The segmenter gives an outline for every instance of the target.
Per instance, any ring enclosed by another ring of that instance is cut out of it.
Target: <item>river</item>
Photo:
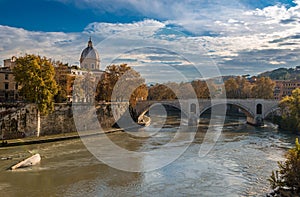
[[[127,172],[115,169],[101,162],[90,153],[80,139],[35,145],[0,148],[0,158],[12,158],[8,160],[0,159],[0,196],[8,197],[13,196],[101,196],[231,196],[264,196],[270,190],[268,181],[271,171],[277,168],[277,161],[282,161],[288,148],[292,147],[296,136],[279,132],[273,124],[267,123],[263,128],[258,128],[245,124],[245,120],[229,117],[217,142],[209,154],[204,157],[199,157],[198,153],[204,137],[207,120],[202,121],[194,140],[186,151],[176,160],[163,168],[149,172]],[[168,124],[158,132],[155,140],[148,138],[141,143],[136,143],[130,134],[121,132],[108,134],[109,138],[118,145],[131,150],[150,150],[170,140],[174,135],[176,125]],[[29,155],[28,151],[39,152],[43,158],[40,165],[15,171],[6,170],[7,168]],[[172,147],[175,149],[183,145],[179,142]],[[146,132],[144,130],[135,132]]]

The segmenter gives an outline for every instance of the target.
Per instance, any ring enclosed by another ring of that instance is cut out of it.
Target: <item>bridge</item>
[[[232,105],[237,107],[243,111],[247,117],[247,122],[252,125],[259,126],[263,125],[263,121],[267,116],[276,111],[279,110],[279,100],[254,99],[213,99],[209,100],[203,99],[190,99],[188,100],[173,100],[151,101],[139,101],[135,107],[136,116],[140,117],[149,111],[151,107],[159,104],[162,105],[172,106],[180,110],[188,117],[189,121],[189,125],[194,125],[202,113],[211,108],[212,112],[217,111],[221,112],[226,113],[226,104]]]

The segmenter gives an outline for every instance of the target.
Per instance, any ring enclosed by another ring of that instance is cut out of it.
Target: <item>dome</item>
[[[80,64],[82,68],[84,68],[92,70],[96,69],[100,69],[100,60],[99,55],[97,51],[93,46],[91,39],[91,37],[88,42],[88,46],[82,51],[80,59]]]

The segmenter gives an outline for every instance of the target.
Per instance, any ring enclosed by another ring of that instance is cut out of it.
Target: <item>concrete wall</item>
[[[9,139],[25,137],[32,136],[36,135],[37,121],[37,110],[35,105],[31,104],[0,104],[0,139]],[[47,135],[65,133],[77,131],[74,121],[72,107],[70,104],[56,104],[53,112],[46,116],[41,116],[41,135]],[[127,109],[127,104],[119,103],[104,103],[96,105],[95,109],[97,118],[102,128],[112,127],[116,122],[115,118],[119,119]],[[83,119],[88,119],[91,121],[93,117],[90,117],[90,115],[83,113],[81,115]],[[117,114],[117,118],[113,116],[113,109],[115,110],[114,114]]]

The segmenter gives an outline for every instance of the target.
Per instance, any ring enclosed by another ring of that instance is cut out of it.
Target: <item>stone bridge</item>
[[[148,112],[151,107],[159,104],[164,105],[172,106],[181,110],[189,119],[189,124],[194,125],[202,113],[209,109],[213,112],[217,112],[225,115],[226,111],[226,104],[232,105],[237,107],[243,111],[247,117],[247,122],[252,125],[259,126],[263,125],[263,120],[269,115],[279,109],[278,104],[279,104],[278,100],[253,99],[213,99],[209,100],[203,99],[192,99],[188,100],[174,100],[152,101],[139,101],[134,109],[138,118]]]

